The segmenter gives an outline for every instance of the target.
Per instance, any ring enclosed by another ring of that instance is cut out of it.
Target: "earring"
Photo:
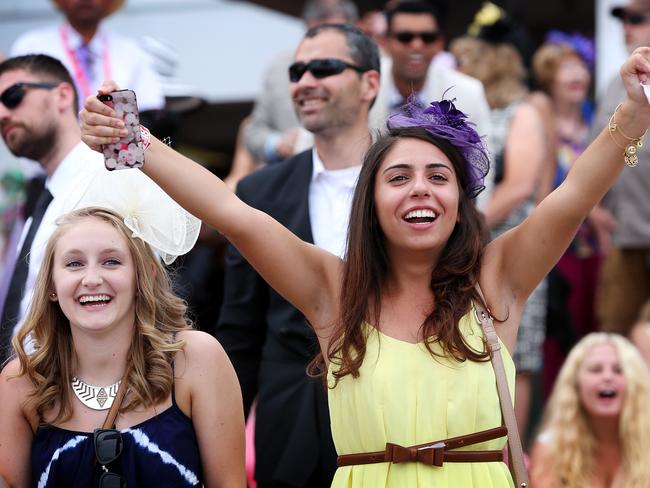
[[[52,300],[56,300],[57,296],[58,295],[54,292],[52,292],[49,294],[49,298]]]

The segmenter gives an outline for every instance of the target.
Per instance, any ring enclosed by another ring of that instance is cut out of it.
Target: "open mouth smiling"
[[[617,397],[618,396],[618,392],[612,389],[603,389],[598,392],[598,397],[604,399],[612,399]]]
[[[85,295],[81,296],[78,300],[80,304],[84,306],[103,305],[109,303],[112,299],[111,297],[105,294],[99,294],[97,295]]]
[[[433,222],[437,218],[437,214],[433,210],[429,209],[415,209],[417,210],[412,210],[405,214],[403,218],[406,222],[414,224],[428,224]]]

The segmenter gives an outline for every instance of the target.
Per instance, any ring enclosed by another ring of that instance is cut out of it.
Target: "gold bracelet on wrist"
[[[615,119],[615,117],[621,106],[619,103],[609,120],[608,125],[609,134],[616,145],[624,150],[624,154],[625,164],[630,167],[635,167],[638,163],[638,151],[643,145],[643,139],[647,132],[647,129],[641,136],[634,138],[627,136],[621,129]],[[614,133],[617,132],[624,138],[630,142],[623,146],[622,146],[617,142]]]

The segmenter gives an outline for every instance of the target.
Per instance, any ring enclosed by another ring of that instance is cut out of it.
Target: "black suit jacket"
[[[216,335],[233,363],[242,387],[245,411],[249,411],[252,402],[257,396],[255,446],[256,450],[256,480],[261,483],[279,482],[286,486],[312,488],[329,487],[336,467],[336,455],[331,436],[326,390],[321,381],[309,378],[306,373],[306,366],[319,350],[317,338],[301,313],[271,288],[263,280],[234,247],[230,246],[226,259],[224,298]],[[311,151],[306,151],[278,164],[266,167],[244,178],[238,185],[237,194],[246,203],[269,214],[305,241],[313,242],[309,215],[308,196],[313,167]]]

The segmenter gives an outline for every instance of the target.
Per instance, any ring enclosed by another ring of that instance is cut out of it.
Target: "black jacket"
[[[309,378],[306,373],[306,366],[319,350],[317,338],[300,312],[269,287],[234,247],[230,245],[226,259],[224,299],[216,334],[233,363],[241,384],[246,414],[256,397],[256,481],[265,484],[279,482],[286,486],[312,488],[329,487],[336,467],[336,456],[330,432],[327,392],[321,381]],[[243,179],[238,185],[237,194],[246,203],[269,214],[303,240],[313,242],[309,216],[308,197],[313,167],[311,150],[297,155],[284,162],[263,168]]]

